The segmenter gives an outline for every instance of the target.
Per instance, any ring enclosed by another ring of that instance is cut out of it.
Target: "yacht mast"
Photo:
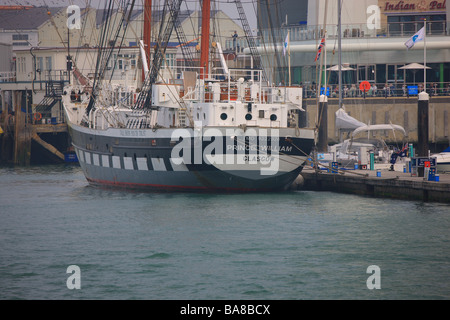
[[[342,45],[342,35],[341,16],[342,7],[341,9],[342,1],[343,0],[337,0],[338,2],[338,55],[339,85],[339,110],[342,106],[342,49],[341,51]]]

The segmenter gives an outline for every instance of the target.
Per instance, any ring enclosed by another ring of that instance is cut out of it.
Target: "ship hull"
[[[282,190],[288,188],[299,175],[312,148],[314,139],[309,130],[285,129],[273,131],[277,133],[277,143],[269,142],[269,152],[264,153],[247,148],[239,149],[234,137],[230,145],[231,136],[226,134],[232,129],[216,128],[216,132],[223,132],[223,148],[216,148],[212,156],[216,161],[211,160],[205,153],[212,146],[206,142],[201,142],[201,149],[192,137],[191,157],[187,158],[185,150],[173,150],[181,145],[173,138],[175,129],[141,130],[116,129],[96,130],[69,123],[69,128],[75,150],[81,166],[88,182],[93,185],[102,187],[161,192],[261,192]],[[259,162],[266,157],[270,157],[272,162]],[[185,128],[184,132],[195,134]],[[196,156],[199,149],[202,156]],[[205,141],[215,141],[210,137]]]

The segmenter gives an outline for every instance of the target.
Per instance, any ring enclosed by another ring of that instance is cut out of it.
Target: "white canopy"
[[[342,65],[341,70],[342,71],[348,71],[355,70],[355,69],[350,67],[346,65]],[[332,71],[339,71],[339,65],[335,65],[335,66],[330,67],[325,70]]]
[[[399,68],[400,69],[414,70],[419,69],[424,69],[425,67],[426,66],[416,63],[413,63],[409,64]],[[431,69],[431,68],[427,66],[426,69]]]
[[[353,137],[358,134],[362,132],[378,131],[393,130],[397,130],[401,132],[406,136],[406,132],[403,127],[399,126],[400,125],[388,124],[380,124],[378,125],[365,125],[364,127],[360,127],[353,131],[352,136]]]
[[[347,114],[344,109],[340,108],[336,113],[336,124],[335,122],[336,129],[339,129],[351,131],[356,129],[360,127],[366,126],[366,124],[362,122],[361,122]]]

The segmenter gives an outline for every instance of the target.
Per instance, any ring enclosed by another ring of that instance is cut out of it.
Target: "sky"
[[[61,7],[72,5],[78,5],[81,7],[86,7],[86,3],[90,3],[91,7],[104,8],[105,0],[0,0],[0,5],[31,5],[38,6]],[[256,29],[256,19],[255,8],[253,4],[257,0],[240,0],[243,6],[247,16],[250,26],[252,30]],[[231,18],[236,20],[239,16],[235,4],[232,0],[218,0],[219,8],[225,12]],[[199,1],[197,0],[187,0],[188,9],[200,10]],[[143,0],[137,0],[137,4],[142,4]],[[183,3],[181,8],[187,8]],[[156,3],[157,0],[152,1]]]

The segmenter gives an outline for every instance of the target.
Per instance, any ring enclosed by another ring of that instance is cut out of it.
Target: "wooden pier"
[[[3,132],[0,136],[0,164],[28,165],[33,164],[60,163],[65,162],[65,155],[72,152],[68,128],[63,115],[61,99],[65,85],[68,81],[67,75],[61,70],[58,75],[48,76],[45,81],[40,81],[33,87],[34,82],[16,81],[15,77],[9,81],[0,83],[0,125]]]
[[[63,123],[53,124],[35,124],[34,121],[26,121],[26,114],[18,110],[14,115],[9,115],[1,122],[3,132],[0,136],[0,163],[11,163],[17,165],[30,165],[32,158],[44,159],[44,163],[61,163],[65,161],[65,156],[63,152],[68,151],[68,129],[67,124]],[[37,150],[36,145],[40,151],[32,155],[32,149]]]
[[[298,190],[319,191],[326,191],[386,198],[432,202],[450,203],[450,174],[439,174],[439,182],[427,181],[422,177],[414,177],[409,173],[404,173],[395,171],[381,170],[381,177],[377,177],[377,171],[365,170],[355,170],[341,171],[338,173],[331,173],[321,170],[317,172],[309,166],[302,171],[301,176],[297,184]]]

